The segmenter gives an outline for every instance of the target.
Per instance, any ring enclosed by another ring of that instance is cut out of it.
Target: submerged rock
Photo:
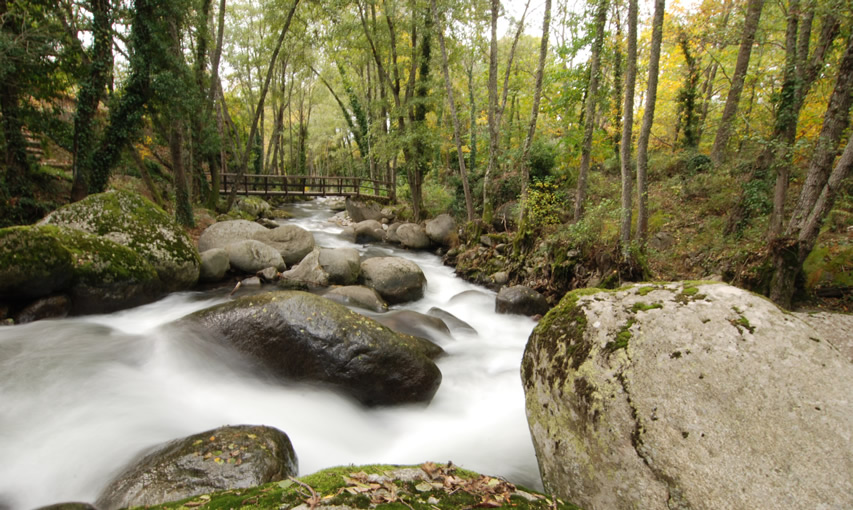
[[[502,314],[517,314],[531,316],[542,315],[548,312],[549,306],[545,297],[529,287],[518,285],[520,286],[505,287],[501,288],[496,298],[495,312]]]
[[[410,335],[426,339],[439,344],[451,336],[450,330],[445,322],[440,318],[424,314],[410,310],[393,310],[386,313],[370,315],[373,319],[382,324],[399,333]]]
[[[374,289],[365,286],[353,285],[348,286],[337,287],[324,294],[324,297],[345,305],[364,309],[375,312],[382,312],[387,310],[388,305]]]
[[[217,339],[224,342],[276,375],[285,379],[329,383],[369,406],[430,401],[441,382],[441,373],[431,358],[442,350],[426,341],[394,332],[374,321],[327,299],[307,293],[282,291],[241,298],[192,314],[181,322],[197,325]]]
[[[853,462],[847,445],[853,433],[853,412],[848,391],[853,385],[853,366],[830,336],[762,298],[726,284],[639,285],[614,292],[588,288],[570,293],[542,319],[529,340],[521,365],[528,419],[546,491],[571,500],[586,508],[634,509],[801,508],[853,508]]]
[[[214,491],[251,487],[297,475],[298,470],[296,454],[287,435],[274,427],[241,425],[223,427],[173,441],[159,447],[133,464],[113,480],[102,493],[95,505],[102,510],[111,510],[128,507],[156,505]]]

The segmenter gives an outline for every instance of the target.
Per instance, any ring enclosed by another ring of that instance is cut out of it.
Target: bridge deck
[[[387,182],[378,180],[356,177],[318,176],[294,176],[245,174],[238,178],[238,174],[232,173],[222,173],[220,177],[220,194],[230,193],[232,188],[236,186],[238,195],[279,196],[295,196],[318,197],[328,196],[357,197],[388,201],[391,195],[391,185]]]

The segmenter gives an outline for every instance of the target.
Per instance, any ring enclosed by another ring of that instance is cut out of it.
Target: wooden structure
[[[390,201],[392,195],[390,183],[382,181],[358,177],[279,175],[240,174],[230,173],[222,173],[220,177],[220,194],[229,194],[234,186],[238,195],[255,195],[267,197],[280,197],[293,196],[316,197],[331,196],[354,197],[384,201]]]

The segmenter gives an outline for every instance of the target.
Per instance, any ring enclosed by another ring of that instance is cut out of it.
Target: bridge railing
[[[390,199],[391,193],[391,187],[389,182],[359,177],[272,175],[246,174],[241,176],[235,173],[222,173],[220,177],[220,193],[229,193],[233,187],[237,187],[237,194],[244,195],[277,196],[351,196],[384,200]]]

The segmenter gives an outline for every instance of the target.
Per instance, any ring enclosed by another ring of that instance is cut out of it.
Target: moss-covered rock
[[[110,240],[79,230],[51,225],[11,227],[0,231],[0,256],[3,262],[0,271],[0,295],[13,299],[38,297],[58,292],[70,294],[73,313],[96,313],[112,311],[152,301],[164,293],[165,288],[151,264],[142,256],[133,250]]]
[[[269,217],[268,215],[271,210],[271,205],[260,197],[254,196],[237,197],[235,204],[235,208],[245,213],[254,218]]]
[[[87,232],[110,240],[127,247],[143,256],[155,269],[163,285],[169,290],[179,290],[189,288],[197,282],[199,274],[199,255],[192,241],[179,225],[164,211],[142,196],[126,191],[111,191],[90,196],[80,201],[63,207],[55,211],[42,220],[41,224],[60,225]]]
[[[351,395],[366,405],[380,405],[430,401],[441,382],[441,373],[431,358],[442,352],[441,348],[425,340],[398,334],[374,321],[330,300],[303,292],[282,291],[240,298],[193,314],[181,321],[210,333],[212,337],[223,341],[281,378],[328,383]]]
[[[290,440],[285,433],[272,427],[242,425],[222,427],[179,439],[160,446],[134,463],[112,481],[102,493],[96,505],[102,510],[110,510],[134,506],[155,505],[220,490],[247,488],[284,479],[297,473],[297,460]]]
[[[23,226],[0,229],[0,298],[17,298],[21,297],[32,298],[44,296],[66,287],[71,280],[73,263],[71,254],[56,236],[57,231],[56,227],[38,227]]]
[[[277,508],[311,508],[318,510],[365,508],[384,510],[410,509],[415,510],[486,508],[513,508],[519,510],[547,509],[578,510],[576,506],[558,499],[515,485],[504,480],[455,467],[451,464],[439,465],[429,462],[419,466],[373,465],[336,467],[298,478],[293,478],[248,489],[240,489],[214,493],[157,506],[164,509],[184,509],[202,506],[208,510],[239,508],[250,510]]]

